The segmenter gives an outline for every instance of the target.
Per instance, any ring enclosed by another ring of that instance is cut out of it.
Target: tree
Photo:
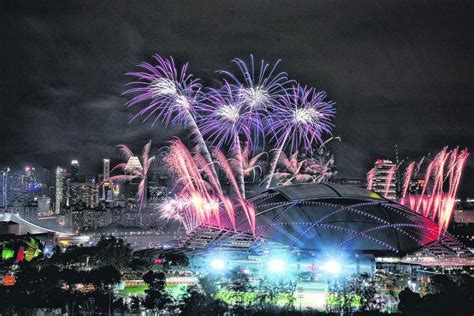
[[[141,308],[141,301],[139,297],[135,296],[134,295],[131,299],[130,307],[130,311],[133,312],[140,312]]]
[[[220,278],[213,274],[208,274],[208,275],[201,277],[199,277],[199,283],[204,293],[209,297],[215,297],[219,290],[220,284]]]
[[[424,296],[422,299],[420,309],[427,315],[446,315],[450,314],[457,315],[473,315],[474,313],[473,299],[474,291],[474,279],[466,275],[453,276],[441,275],[435,275],[431,277],[431,281],[428,287],[429,294]]]
[[[122,315],[130,311],[127,304],[125,303],[123,298],[119,298],[113,302],[113,310],[115,311],[119,311]]]
[[[251,291],[252,287],[251,288],[250,282],[249,275],[242,270],[241,268],[237,267],[229,272],[228,281],[226,285],[226,289],[230,294],[231,299],[236,302],[233,307],[233,311],[237,314],[245,314],[245,308],[246,310],[245,301],[245,294]]]
[[[181,315],[192,315],[193,313],[197,315],[204,315],[208,312],[207,308],[208,298],[205,294],[199,291],[195,286],[190,286],[187,290],[182,299],[181,304]]]
[[[295,298],[294,293],[296,289],[296,283],[289,281],[280,280],[278,281],[274,281],[267,278],[264,278],[259,281],[258,285],[255,289],[257,293],[257,306],[260,311],[272,312],[276,312],[280,309],[287,310],[293,310]],[[278,303],[285,303],[281,309],[278,305]]]
[[[225,313],[227,309],[227,305],[223,302],[219,300],[215,300],[213,297],[207,295],[201,291],[195,286],[190,286],[187,290],[182,299],[180,303],[181,309],[181,315],[221,315]]]
[[[96,269],[92,270],[90,273],[90,279],[96,288],[104,290],[107,292],[110,291],[111,286],[119,283],[121,279],[121,275],[119,271],[113,266],[106,266]]]
[[[122,238],[118,239],[112,236],[102,236],[97,243],[95,247],[91,247],[92,249],[91,257],[89,261],[92,264],[96,267],[110,266],[114,266],[118,269],[122,269],[126,268],[129,264],[132,258],[132,250],[129,244],[126,244]]]
[[[114,266],[120,270],[126,268],[129,264],[132,258],[132,250],[130,245],[126,244],[123,239],[118,239],[112,236],[102,236],[95,246],[85,247],[73,245],[67,247],[64,252],[55,251],[49,260],[46,260],[44,264],[55,265],[66,268],[82,269],[85,264],[90,268],[98,268],[106,266]]]
[[[123,302],[118,301],[114,304],[114,297],[113,293],[114,285],[120,282],[122,276],[118,269],[127,267],[131,254],[131,248],[121,240],[111,237],[103,237],[96,246],[88,247],[70,246],[62,253],[57,246],[51,258],[44,257],[18,263],[18,268],[15,274],[16,282],[14,286],[8,287],[0,287],[0,314],[8,314],[7,311],[13,311],[19,314],[26,314],[33,313],[39,309],[50,311],[61,308],[63,313],[72,314],[82,311],[97,312],[108,312],[113,305],[121,311]],[[1,309],[5,307],[5,312]]]
[[[355,277],[354,281],[350,285],[350,292],[360,297],[360,303],[361,305],[360,310],[365,311],[371,311],[379,309],[375,300],[376,292],[375,284],[374,280],[370,278],[370,277],[366,272]]]
[[[146,295],[143,304],[145,308],[150,309],[155,311],[159,311],[167,309],[171,304],[173,302],[169,294],[165,291],[166,279],[164,272],[160,272],[148,271],[143,277],[144,282],[150,287],[146,291]]]
[[[328,296],[326,302],[326,307],[327,311],[331,312],[335,312],[343,314],[349,314],[352,310],[352,306],[355,300],[355,297],[350,288],[350,282],[349,284],[345,278],[341,280],[336,280],[329,284],[328,291]]]
[[[419,315],[420,313],[420,308],[421,298],[419,294],[413,292],[408,288],[403,289],[399,294],[399,299],[398,310],[406,315]]]

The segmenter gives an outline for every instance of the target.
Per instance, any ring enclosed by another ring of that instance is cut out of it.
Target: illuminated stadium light
[[[342,269],[342,267],[340,263],[334,260],[329,260],[331,261],[327,261],[321,268],[323,270],[332,274],[338,274]]]
[[[219,259],[214,259],[211,263],[211,267],[216,270],[223,270],[225,267],[225,262],[223,260]]]
[[[268,266],[269,271],[275,273],[280,273],[284,271],[285,267],[285,262],[282,260],[278,259],[274,259],[269,261]]]
[[[51,246],[47,245],[46,245],[43,250],[44,256],[45,254],[48,258],[49,257],[51,256],[53,252],[52,250],[53,250]]]

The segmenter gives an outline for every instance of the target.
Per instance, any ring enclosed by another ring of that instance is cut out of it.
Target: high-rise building
[[[8,205],[8,175],[10,171],[11,170],[7,167],[1,171],[2,173],[1,182],[2,180],[2,186],[1,184],[2,191],[1,200],[2,198],[0,205],[4,207],[5,209]]]
[[[125,173],[128,174],[133,174],[140,173],[143,171],[143,167],[138,157],[136,156],[131,156],[127,162],[126,166],[124,168]],[[127,184],[128,189],[124,191],[128,191],[125,195],[125,196],[132,197],[130,195],[133,191],[133,196],[137,197],[136,196],[137,191],[138,192],[139,183],[141,179],[135,179],[135,181],[132,181]],[[148,190],[147,181],[145,181],[144,189],[144,193],[143,202],[146,206]]]
[[[22,211],[22,215],[21,213],[22,218],[26,220],[26,221],[33,222],[37,221],[38,217],[38,201],[36,200],[32,200],[27,203],[26,203]]]
[[[397,195],[396,182],[396,173],[397,165],[391,161],[387,160],[380,159],[375,162],[373,171],[372,175],[372,179],[368,179],[368,181],[371,185],[370,189],[380,194],[389,199],[396,199]]]
[[[51,206],[51,200],[49,197],[45,196],[40,196],[42,197],[37,197],[36,199],[38,203],[38,215],[43,216],[48,214],[50,210]]]
[[[52,173],[50,169],[46,168],[42,168],[42,170],[39,175],[38,180],[39,184],[40,182],[42,187],[41,192],[42,195],[46,195],[52,197],[49,193],[49,189],[53,186],[53,182]]]
[[[113,200],[116,200],[121,197],[120,196],[121,192],[120,183],[113,183],[112,186],[112,196]]]
[[[33,166],[28,166],[24,168],[24,172],[21,176],[21,190],[24,191],[24,194],[26,198],[31,198],[41,193],[42,185],[42,183],[38,182],[37,179],[37,175],[36,170]]]
[[[102,189],[102,200],[110,200],[109,197],[110,193],[109,192],[111,188],[110,177],[110,159],[103,159],[103,170]]]
[[[167,187],[161,186],[159,184],[155,183],[149,183],[148,187],[149,195],[148,193],[148,198],[150,203],[158,203],[167,197]]]
[[[79,182],[79,164],[78,160],[73,160],[71,161],[70,170],[70,178],[71,182]]]
[[[61,210],[61,206],[63,202],[64,193],[64,189],[65,171],[62,167],[57,167],[55,173],[55,205],[54,212],[58,214]]]
[[[86,207],[93,208],[97,207],[99,203],[99,193],[96,184],[92,183],[78,183],[70,182],[68,185],[68,204],[69,206],[73,205],[77,205],[84,204]]]
[[[143,168],[138,157],[137,156],[134,156],[130,157],[124,169],[127,173],[131,173],[135,170],[137,170],[137,169],[141,171]]]
[[[110,176],[110,159],[103,159],[103,174],[104,180],[109,180]]]
[[[36,182],[36,177],[35,168],[30,166],[28,166],[24,168],[24,174],[22,178],[22,184],[25,185]]]

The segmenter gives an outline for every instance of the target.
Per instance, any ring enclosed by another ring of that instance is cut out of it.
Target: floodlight
[[[214,259],[211,263],[211,267],[214,269],[219,270],[223,270],[225,267],[225,262],[223,260],[219,259]]]
[[[342,269],[342,267],[340,263],[334,260],[328,260],[321,268],[321,269],[327,272],[334,274],[338,274]]]
[[[270,272],[281,273],[285,268],[285,263],[283,260],[277,259],[272,259],[274,260],[270,260],[268,264],[268,268]]]

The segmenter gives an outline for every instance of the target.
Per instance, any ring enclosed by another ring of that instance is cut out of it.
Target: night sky
[[[248,58],[249,54],[272,61],[282,58],[281,70],[288,72],[290,78],[328,92],[328,97],[336,102],[337,113],[335,134],[344,140],[330,146],[336,157],[340,177],[363,177],[375,159],[381,157],[394,158],[393,145],[398,144],[401,157],[419,158],[429,152],[435,153],[444,145],[466,147],[474,153],[474,75],[474,4],[473,0],[453,1],[376,1],[319,1],[221,1],[65,1],[1,1],[0,5],[1,36],[0,81],[0,166],[30,163],[53,168],[57,165],[67,166],[71,159],[79,159],[83,172],[99,173],[102,158],[116,155],[115,144],[125,143],[137,150],[149,139],[153,139],[155,151],[175,134],[185,135],[178,129],[152,128],[139,122],[127,124],[134,111],[125,107],[126,99],[121,96],[128,78],[123,75],[141,61],[150,61],[151,54],[173,55],[178,62],[189,61],[191,71],[210,85],[216,69],[229,69],[233,57]],[[474,197],[474,154],[466,170],[462,185],[462,195]]]

